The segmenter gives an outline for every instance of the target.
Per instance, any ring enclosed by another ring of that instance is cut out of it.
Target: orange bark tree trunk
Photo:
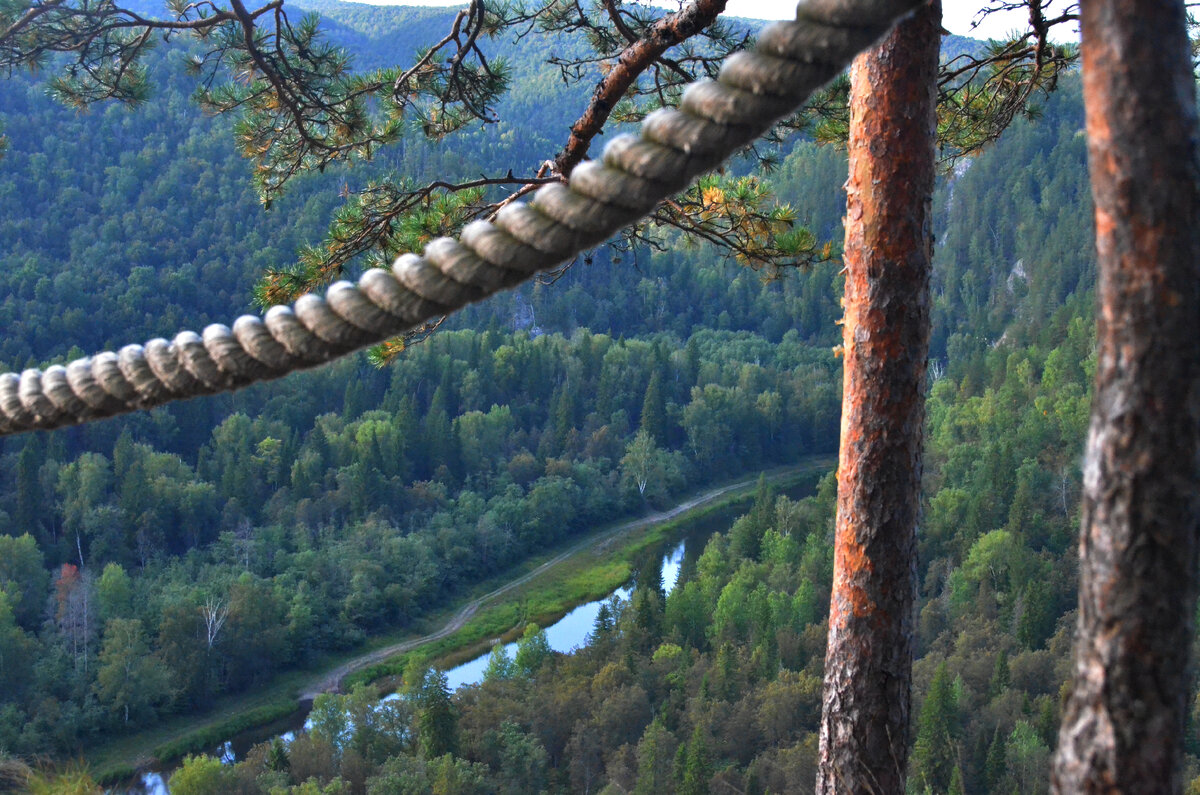
[[[1085,0],[1081,3],[1084,94],[1099,268],[1098,355],[1092,416],[1084,462],[1079,611],[1072,689],[1064,713],[1052,774],[1054,791],[1076,793],[1179,793],[1196,589],[1197,532],[1200,528],[1200,241],[1195,94],[1182,0]]]
[[[817,793],[903,793],[908,745],[916,567],[916,526],[919,514],[926,363],[930,332],[931,208],[935,163],[935,101],[940,39],[940,3],[934,1],[900,23],[879,46],[855,59],[852,76],[845,256],[844,382],[839,468],[834,580],[825,671]]]

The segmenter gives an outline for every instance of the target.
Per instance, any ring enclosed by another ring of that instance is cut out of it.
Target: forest
[[[0,445],[0,761],[85,755],[91,743],[208,707],[451,604],[467,587],[612,518],[635,514],[716,479],[837,450],[841,365],[836,353],[845,153],[798,138],[759,184],[791,209],[816,241],[833,243],[830,259],[782,275],[745,269],[667,229],[650,246],[597,251],[561,276],[470,307],[384,368],[358,357],[264,386],[70,430],[5,439]],[[1094,376],[1094,260],[1079,76],[1068,73],[1031,119],[1018,119],[996,144],[941,176],[935,195],[935,260],[910,787],[915,792],[1044,792],[1068,667],[1076,596],[1079,465]],[[793,792],[813,789],[832,558],[835,480],[827,477],[816,495],[796,503],[762,489],[749,513],[710,541],[668,596],[651,577],[598,621],[587,646],[571,656],[547,653],[531,631],[515,661],[494,657],[484,684],[450,694],[436,671],[412,670],[400,685],[406,697],[379,705],[373,687],[317,699],[312,731],[289,744],[265,744],[236,766],[192,755],[171,778],[171,792]],[[10,369],[68,360],[82,351],[224,319],[248,306],[260,275],[319,240],[343,188],[389,170],[422,179],[490,171],[543,158],[581,94],[523,47],[503,51],[517,75],[497,111],[503,122],[438,142],[405,139],[371,164],[304,176],[263,213],[224,119],[201,116],[169,50],[153,55],[157,99],[133,112],[108,105],[82,115],[47,100],[38,80],[20,76],[0,84],[0,112],[8,142],[0,185],[0,360]],[[334,36],[370,66],[400,39],[413,48],[447,26],[448,12],[320,3]],[[1185,781],[1200,780],[1200,745],[1190,724]],[[742,162],[726,178],[749,179]]]

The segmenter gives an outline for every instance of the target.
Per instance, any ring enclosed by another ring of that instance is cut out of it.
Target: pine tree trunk
[[[1163,0],[1085,0],[1082,4],[1084,90],[1099,269],[1098,354],[1094,401],[1084,463],[1079,612],[1072,689],[1064,714],[1052,775],[1055,792],[1179,793],[1196,583],[1197,532],[1200,527],[1200,239],[1195,100],[1183,2]]]
[[[916,526],[919,511],[926,363],[930,332],[931,208],[935,160],[935,88],[940,40],[940,3],[932,2],[898,25],[879,46],[855,60],[852,76],[845,256],[844,374],[834,581],[826,659],[817,793],[903,793],[908,745],[916,567]]]

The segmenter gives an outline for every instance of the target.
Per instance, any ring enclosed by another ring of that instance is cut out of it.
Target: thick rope
[[[765,27],[755,50],[735,53],[724,61],[717,80],[696,82],[687,88],[678,109],[662,109],[645,118],[639,136],[621,135],[607,145],[600,160],[580,164],[567,183],[542,186],[529,202],[505,205],[493,223],[476,221],[464,228],[460,240],[441,238],[429,243],[422,255],[404,254],[390,269],[370,269],[354,284],[338,281],[323,296],[304,295],[291,306],[274,306],[262,317],[242,316],[231,328],[214,323],[200,335],[184,330],[171,341],[157,339],[50,367],[0,375],[0,436],[77,424],[197,396],[236,389],[318,365],[389,338],[551,269],[611,236],[766,132],[775,121],[792,112],[922,0],[801,0],[795,20]]]

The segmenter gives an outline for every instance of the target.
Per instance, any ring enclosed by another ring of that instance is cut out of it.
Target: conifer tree
[[[656,444],[663,445],[667,443],[666,428],[666,415],[665,404],[662,388],[660,371],[656,368],[651,376],[644,395],[640,418],[640,430],[645,431]]]
[[[31,437],[25,444],[17,458],[15,474],[16,484],[16,508],[12,518],[18,533],[29,533],[36,537],[41,537],[41,511],[43,500],[38,472],[41,462],[42,446]]]
[[[611,635],[614,625],[613,612],[608,602],[603,602],[599,607],[591,635],[591,643],[605,640]]]
[[[436,475],[436,470],[444,465],[451,474],[457,470],[457,461],[455,437],[451,430],[450,416],[447,410],[448,395],[440,385],[435,391],[424,419],[422,435],[424,459],[420,470],[425,476]]]
[[[639,584],[632,595],[630,608],[631,622],[631,633],[633,645],[641,651],[647,652],[655,647],[662,638],[663,612],[663,601],[659,591],[651,586]]]
[[[958,763],[957,743],[959,732],[958,706],[947,664],[943,661],[937,669],[922,707],[917,725],[917,733],[913,754],[913,771],[917,784],[937,792],[948,790]]]
[[[677,791],[679,795],[707,795],[710,791],[710,784],[713,773],[712,762],[702,728],[698,723],[688,742],[680,749],[683,753],[679,787]]]
[[[730,552],[736,556],[756,561],[760,556],[763,536],[774,524],[775,502],[775,493],[766,480],[765,475],[760,474],[756,487],[754,501],[748,514],[736,523],[730,531]]]
[[[934,116],[940,40],[940,5],[936,0],[899,23],[880,45],[857,58],[851,72],[850,173],[847,189],[845,320],[843,330],[844,375],[834,579],[826,657],[817,793],[904,792],[908,743],[916,570],[916,533],[921,479],[926,359],[930,335],[931,207],[934,178]]]
[[[947,791],[948,795],[965,795],[965,788],[961,766],[955,765],[949,786]]]
[[[418,691],[417,698],[417,739],[423,758],[431,760],[456,751],[458,743],[457,720],[457,712],[452,702],[446,676],[442,671],[430,670],[426,674]]]
[[[1197,584],[1197,549],[1200,532],[1200,293],[1200,169],[1198,165],[1196,98],[1185,3],[1178,0],[1087,0],[1081,4],[1084,97],[1099,269],[1095,390],[1084,463],[1079,606],[1072,689],[1065,706],[1052,773],[1052,788],[1059,792],[1179,792]]]
[[[1000,732],[999,726],[994,732],[992,741],[988,748],[984,768],[984,780],[989,792],[998,788],[1005,775],[1007,768],[1007,761],[1006,757],[1007,747],[1006,739]]]
[[[676,741],[674,737],[664,724],[661,718],[655,718],[646,729],[637,747],[638,775],[634,791],[636,795],[659,795],[667,790],[671,784],[671,764],[673,757],[672,747]]]
[[[1002,693],[1009,687],[1010,681],[1010,673],[1007,650],[1002,649],[997,655],[991,679],[988,688],[988,697],[994,698]]]

